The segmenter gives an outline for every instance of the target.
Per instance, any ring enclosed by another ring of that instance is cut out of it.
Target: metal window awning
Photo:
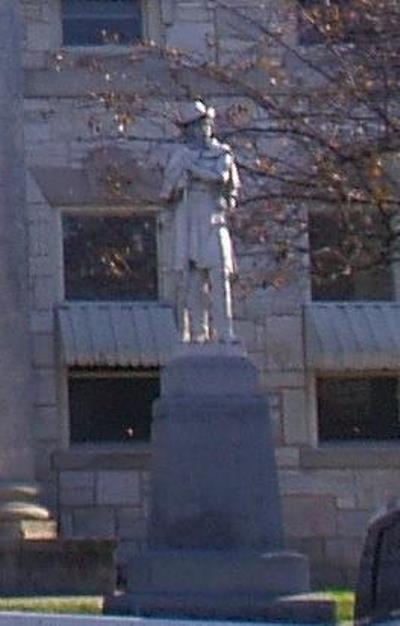
[[[179,339],[172,309],[155,303],[111,303],[75,302],[59,306],[57,312],[65,363],[70,366],[93,367],[156,367],[164,364],[178,343]]]
[[[327,370],[400,370],[400,303],[384,302],[368,302],[346,303],[330,302],[328,303],[315,303],[305,306],[304,311],[306,355],[307,364],[310,369]]]

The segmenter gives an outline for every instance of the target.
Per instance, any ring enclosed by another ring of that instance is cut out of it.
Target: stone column
[[[23,522],[28,519],[47,519],[47,511],[35,503],[37,491],[33,483],[34,475],[33,440],[31,429],[33,425],[33,402],[34,388],[32,383],[29,314],[28,265],[23,124],[23,75],[21,57],[21,31],[20,4],[18,0],[1,0],[0,5],[0,538],[23,536]]]

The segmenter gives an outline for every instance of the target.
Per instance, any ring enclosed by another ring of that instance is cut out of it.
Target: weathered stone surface
[[[187,50],[191,50],[195,53],[207,57],[208,53],[211,49],[209,43],[213,34],[213,26],[211,22],[196,23],[186,22],[184,28],[178,24],[168,29],[168,45]]]
[[[21,4],[8,0],[4,0],[0,5],[0,214],[1,218],[0,273],[0,299],[1,321],[0,346],[1,401],[0,446],[0,472],[2,480],[0,487],[0,534],[2,538],[23,536],[22,527],[25,519],[38,520],[48,519],[48,511],[36,504],[37,490],[34,486],[34,444],[32,426],[34,422],[34,383],[32,363],[29,311],[28,228],[28,216],[26,200],[23,119],[23,94],[21,45],[22,37]],[[6,558],[18,558],[14,555]]]
[[[358,469],[373,470],[387,468],[391,469],[400,467],[400,450],[396,447],[385,445],[384,442],[378,444],[371,441],[367,446],[354,443],[339,446],[326,444],[321,448],[315,448],[305,447],[300,450],[301,460],[301,464],[303,468],[316,469],[322,468],[329,469],[351,468]],[[376,471],[367,475],[369,476],[376,475]]]
[[[287,467],[294,468],[299,466],[299,449],[296,447],[278,447],[275,451],[276,458],[278,467]]]
[[[67,471],[88,470],[92,471],[107,470],[139,470],[144,471],[149,469],[151,457],[151,447],[146,443],[142,445],[138,444],[131,448],[127,449],[126,447],[108,448],[77,449],[59,450],[54,453],[53,458],[53,464],[56,469],[62,471]]]
[[[266,330],[265,347],[267,358],[267,369],[284,371],[287,370],[304,370],[304,364],[303,335],[302,318],[300,315],[282,316],[270,316],[266,318]]]
[[[86,507],[82,508],[76,508],[74,511],[74,537],[93,538],[111,538],[116,537],[116,532],[115,515],[113,509],[102,507]]]
[[[60,501],[63,507],[64,506],[94,505],[95,498],[94,488],[95,484],[94,474],[90,472],[78,471],[69,471],[60,473]]]
[[[37,439],[41,439],[47,441],[52,440],[56,441],[59,437],[61,427],[59,414],[55,407],[51,406],[39,406],[36,408],[35,433]],[[49,469],[52,468],[51,451],[47,450],[50,465]]]
[[[306,377],[304,372],[300,371],[267,371],[262,374],[263,387],[270,390],[289,388],[297,389],[306,387]]]
[[[118,510],[116,523],[118,536],[123,540],[129,540],[144,541],[147,535],[147,522],[143,510],[136,508],[132,508],[125,507]]]
[[[398,498],[400,477],[400,469],[394,470],[387,469],[383,470],[376,469],[372,470],[369,469],[362,472],[359,471],[355,472],[355,491],[359,508],[378,510],[387,502],[391,499]]]
[[[159,95],[164,94],[168,99],[172,96],[178,97],[184,95],[183,90],[175,79],[171,77],[171,72],[164,60],[148,58],[142,63],[128,64],[123,77],[115,66],[115,60],[106,59],[103,63],[103,70],[96,72],[80,67],[71,68],[65,67],[60,73],[53,69],[28,70],[25,74],[25,84],[24,89],[26,97],[86,97],[89,89],[94,93],[99,93],[109,89],[109,84],[105,77],[108,72],[108,67],[112,61],[114,68],[109,69],[113,74],[113,87],[126,94],[135,93],[144,95],[148,94],[149,84],[157,84],[159,88]]]
[[[112,540],[89,540],[35,540],[15,542],[0,542],[0,591],[4,594],[30,594],[34,593],[45,594],[96,594],[109,593],[115,588],[116,576],[116,571],[113,553],[116,545]]]
[[[255,324],[250,321],[239,321],[241,320],[235,322],[235,331],[237,335],[244,344],[247,350],[252,351],[254,350],[256,343],[256,331]]]
[[[247,360],[241,357],[188,357],[173,360],[165,370],[162,382],[162,396],[156,407],[153,425],[153,443],[156,455],[153,472],[154,488],[152,537],[158,546],[180,547],[233,548],[263,549],[281,546],[282,541],[279,500],[267,404],[257,391],[256,371]],[[191,477],[182,483],[181,476]]]
[[[325,540],[321,537],[301,537],[287,536],[287,544],[289,548],[295,550],[308,556],[312,565],[319,564],[325,560]]]
[[[326,562],[320,563],[315,563],[311,571],[311,577],[313,588],[339,587],[344,588],[349,584],[345,573],[349,571],[349,568],[339,567]]]
[[[357,508],[357,505],[355,493],[354,494],[346,496],[346,495],[338,497],[336,503],[337,501],[337,506],[339,510],[353,510]]]
[[[69,539],[73,537],[74,533],[73,520],[73,515],[71,509],[67,510],[63,509],[59,517],[59,527],[60,537],[65,539]]]
[[[309,496],[297,495],[283,499],[283,511],[286,533],[290,536],[300,538],[331,537],[336,535],[336,516],[335,499],[330,496]]]
[[[275,596],[290,593],[301,593],[307,589],[308,577],[308,560],[297,553],[282,551],[266,553],[236,550],[231,551],[211,550],[158,550],[147,552],[141,557],[137,557],[128,582],[128,592],[144,593],[150,589],[168,594],[210,595],[231,593],[233,595],[247,593],[256,595],[261,594]]]
[[[30,425],[33,410],[31,356],[29,350],[29,339],[27,281],[28,271],[26,249],[27,240],[23,138],[21,131],[22,106],[19,7],[7,0],[1,4],[0,13],[0,171],[1,248],[1,291],[2,331],[0,336],[2,395],[1,445],[7,450],[11,449],[14,457],[13,463],[1,463],[2,478],[33,479],[33,455]],[[10,384],[10,371],[17,388]]]
[[[43,428],[41,437],[40,427],[35,432],[35,472],[36,480],[41,481],[48,481],[51,474],[51,448],[52,444],[51,437],[47,438],[47,433],[43,436]],[[53,445],[57,445],[57,437],[54,437]]]
[[[44,311],[32,311],[30,316],[31,322],[31,330],[34,332],[42,332],[44,333],[49,332],[53,332],[54,328],[54,321],[53,316],[51,311],[48,310]]]
[[[39,369],[35,371],[36,385],[35,403],[38,405],[56,405],[56,386],[55,373],[53,370],[45,369]]]
[[[311,439],[309,429],[309,408],[305,389],[285,389],[283,392],[283,410],[285,418],[283,424],[284,440],[287,445],[302,444],[311,444]]]
[[[33,290],[33,300],[34,306],[38,309],[49,309],[53,305],[54,299],[55,288],[54,287],[54,278],[47,276],[38,276],[34,283]]]
[[[361,554],[362,546],[362,539],[353,538],[339,539],[327,539],[326,544],[326,556],[328,560],[333,566],[345,568],[347,566],[350,568],[356,569]]]
[[[294,495],[299,493],[306,494],[333,495],[338,497],[342,497],[355,492],[355,484],[353,472],[344,470],[334,470],[326,471],[320,470],[309,472],[290,470],[282,470],[280,473],[280,483],[283,494],[290,495]]]
[[[98,473],[96,487],[96,502],[101,505],[132,505],[139,504],[141,499],[140,490],[140,484],[138,472],[133,471],[113,471],[101,471]]]
[[[196,594],[185,596],[178,594],[159,594],[151,597],[147,594],[128,594],[111,598],[106,598],[105,612],[124,615],[131,614],[134,606],[136,615],[139,611],[141,615],[150,616],[168,617],[172,615],[183,615],[187,618],[201,618],[209,620],[231,619],[241,621],[262,619],[263,622],[284,622],[304,624],[330,624],[335,622],[335,607],[333,602],[324,600],[310,593],[304,593],[281,597],[273,599],[266,597],[265,591],[259,595],[246,593],[229,593],[227,594],[214,594],[211,603],[206,595]]]
[[[372,516],[371,510],[340,510],[337,514],[337,526],[338,536],[343,537],[364,537],[367,528]]]
[[[122,598],[108,598],[106,609],[113,612],[143,613],[157,616],[161,608],[177,615],[194,615],[228,617],[264,615],[271,600],[282,594],[305,592],[308,588],[308,562],[304,556],[283,550],[282,523],[272,438],[266,402],[258,391],[256,371],[245,357],[232,354],[232,348],[221,345],[213,357],[205,348],[198,347],[188,354],[172,359],[163,372],[162,394],[154,409],[153,432],[154,453],[152,513],[149,534],[150,549],[133,558],[128,568],[128,593]]]
[[[142,169],[132,163],[124,164],[130,171],[125,174],[126,183],[123,189],[116,195],[105,182],[107,177],[105,172],[99,165],[99,170],[93,178],[90,171],[67,167],[51,167],[36,169],[35,174],[43,193],[48,201],[53,206],[73,206],[79,203],[80,205],[113,204],[137,204],[141,202],[152,203],[159,202],[159,191],[161,187],[161,181],[159,173]],[[124,176],[119,163],[115,164],[111,159],[108,167],[118,167],[120,174]],[[141,169],[141,174],[137,171]]]

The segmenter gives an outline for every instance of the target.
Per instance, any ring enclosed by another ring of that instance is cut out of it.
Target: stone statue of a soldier
[[[218,141],[213,135],[215,110],[206,106],[201,100],[182,106],[180,122],[185,129],[186,143],[175,150],[165,170],[162,198],[174,204],[174,234],[173,269],[177,274],[182,294],[182,313],[181,328],[184,341],[200,343],[211,341],[230,342],[234,340],[232,317],[231,276],[236,271],[231,239],[226,220],[226,211],[236,205],[240,183],[232,152],[229,146]]]

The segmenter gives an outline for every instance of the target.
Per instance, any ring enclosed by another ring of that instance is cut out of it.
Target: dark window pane
[[[342,211],[332,211],[309,213],[309,233],[312,276],[312,298],[319,301],[352,300],[393,300],[393,286],[389,259],[385,257],[387,231],[383,222],[379,222],[379,218],[369,215],[365,210],[350,212],[346,209]]]
[[[89,18],[102,17],[131,17],[134,15],[136,8],[139,4],[137,0],[63,0],[63,13],[65,17],[85,17]]]
[[[65,285],[65,297],[70,300],[100,300],[104,301],[121,300],[149,300],[157,298],[157,251],[156,218],[152,216],[109,217],[64,215],[63,220]]]
[[[64,45],[97,45],[108,43],[128,44],[139,40],[142,35],[142,20],[140,4],[140,0],[63,0],[63,39]]]
[[[398,407],[398,379],[393,377],[383,377],[379,378],[333,378],[317,380],[317,392],[319,435],[320,441],[337,440],[383,440],[398,439],[400,435],[400,429]]]
[[[140,377],[118,378],[110,377],[88,378],[70,377],[69,384],[70,434],[71,443],[146,441],[150,439],[152,408],[152,404],[159,394],[159,377],[153,375],[143,376],[143,372]]]

